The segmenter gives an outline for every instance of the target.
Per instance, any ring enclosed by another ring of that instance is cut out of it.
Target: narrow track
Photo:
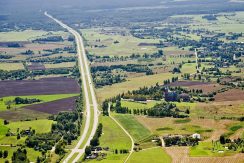
[[[109,117],[123,130],[128,136],[131,140],[132,145],[131,148],[129,155],[127,157],[124,162],[125,163],[128,161],[134,150],[134,143],[135,143],[132,137],[128,132],[127,130],[126,132],[126,130],[115,118],[111,116],[110,111],[110,104],[111,106],[110,102],[108,108]]]

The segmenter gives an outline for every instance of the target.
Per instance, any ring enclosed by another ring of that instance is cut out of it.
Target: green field
[[[36,98],[37,99],[41,100],[42,101],[38,103],[43,103],[44,103],[53,101],[62,99],[76,96],[79,94],[56,94],[54,95],[39,95],[23,96],[13,96],[5,97],[1,98],[0,103],[0,111],[7,110],[8,103],[10,103],[11,108],[18,108],[30,105],[34,105],[32,104],[20,104],[16,105],[14,102],[10,102],[12,101],[17,97],[32,99]],[[37,103],[33,103],[36,104],[37,104]]]
[[[125,101],[122,100],[121,102],[121,106],[124,107],[128,107],[128,109],[148,109],[156,105],[157,104],[162,102],[160,101],[152,101],[145,103],[147,104],[137,102]]]
[[[64,63],[50,64],[44,64],[45,68],[49,69],[64,68],[69,68],[74,67],[76,63],[74,62],[62,62]]]
[[[191,74],[196,73],[196,64],[194,63],[186,63],[185,65],[184,63],[181,69],[181,73],[184,73],[182,74],[187,73]]]
[[[130,158],[128,162],[131,163],[150,163],[148,162],[155,163],[171,163],[172,161],[171,157],[161,148],[160,147],[158,148],[154,148],[141,151],[137,152],[134,152]]]
[[[133,115],[127,115],[119,114],[115,114],[115,116],[114,116],[120,123],[130,134],[136,142],[137,142],[146,138],[150,136],[151,136],[151,132],[135,119]]]
[[[100,139],[100,145],[104,147],[108,146],[109,147],[113,150],[116,149],[130,149],[131,145],[131,142],[129,138],[119,126],[109,117],[104,116],[102,117],[101,118],[101,122],[103,125],[103,133]]]
[[[6,136],[4,135],[8,132],[9,128],[5,126],[2,119],[0,119],[0,139]]]
[[[24,68],[23,64],[21,63],[0,63],[0,70],[12,71],[13,70],[23,70]]]
[[[116,162],[120,162],[125,159],[127,155],[123,154],[113,154],[113,151],[116,149],[128,149],[128,151],[131,147],[131,141],[129,137],[124,132],[110,117],[102,116],[100,120],[102,121],[100,121],[103,125],[103,133],[100,139],[99,138],[100,144],[100,146],[105,147],[109,147],[110,149],[110,151],[107,156],[106,159],[101,161],[107,163],[107,162],[111,163]]]
[[[4,32],[0,32],[0,41],[4,42],[5,41],[30,41],[37,38],[41,37],[45,36],[44,37],[52,35],[59,35],[61,34],[65,36],[66,35],[68,34],[66,33],[61,31],[57,32],[51,32],[51,33],[46,31],[38,30],[26,30],[24,31],[20,31]]]
[[[142,54],[147,53],[151,54],[158,51],[157,47],[153,46],[148,46],[144,47],[142,46],[138,46],[138,44],[143,43],[159,43],[159,39],[142,39],[136,38],[130,35],[126,36],[105,34],[100,31],[100,29],[82,29],[83,36],[89,41],[87,41],[89,45],[88,47],[87,45],[87,50],[92,54],[99,55],[99,56],[103,55],[116,56],[127,56],[133,54],[133,53],[138,54]],[[93,47],[96,45],[103,45],[106,47]],[[115,44],[114,41],[119,41],[119,43]],[[100,42],[98,41],[96,40],[100,40]]]
[[[217,19],[216,21],[209,21],[201,17],[205,15],[180,15],[174,16],[172,17],[178,18],[183,17],[192,18],[194,22],[190,23],[190,28],[195,29],[206,29],[212,31],[219,32],[223,32],[227,33],[232,32],[244,32],[244,24],[237,20],[243,20],[243,16],[244,12],[236,12],[235,11],[236,15],[230,15],[233,13],[229,13],[229,15],[226,13],[224,13],[218,14]],[[227,15],[229,16],[224,16]]]
[[[5,126],[9,128],[12,133],[16,133],[17,129],[19,129],[19,131],[24,130],[26,130],[30,128],[35,130],[37,134],[38,133],[47,133],[51,131],[51,127],[54,122],[51,120],[47,120],[43,119],[43,120],[24,121],[18,122],[11,122],[7,125]]]
[[[113,97],[124,92],[126,92],[130,90],[135,90],[141,88],[139,87],[150,86],[155,85],[157,83],[162,84],[164,80],[169,79],[170,79],[173,77],[179,76],[169,73],[163,73],[161,74],[150,75],[132,78],[129,78],[128,81],[116,84],[114,84],[110,86],[106,86],[102,88],[96,89],[96,93],[98,100],[100,103],[106,99]]]
[[[35,149],[29,148],[25,148],[27,151],[27,155],[28,159],[32,162],[36,162],[36,158],[39,156],[41,156],[41,152],[37,151],[33,150]],[[13,152],[14,152],[19,148],[17,147],[6,147],[0,146],[0,150],[5,151],[3,150],[7,150],[8,152],[8,157],[6,159],[2,158],[0,158],[0,162],[2,163],[6,160],[12,161],[11,160],[11,156],[12,158]]]

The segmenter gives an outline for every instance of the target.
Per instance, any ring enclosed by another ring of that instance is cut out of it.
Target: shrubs
[[[12,158],[12,163],[29,163],[30,162],[28,158],[27,157],[27,153],[26,149],[22,149],[18,148],[17,151],[14,152]]]
[[[2,151],[0,151],[0,158],[7,158],[8,156],[8,151],[6,150]]]
[[[102,130],[103,126],[100,122],[97,128],[96,132],[93,138],[90,142],[90,145],[93,146],[98,146],[99,144],[99,137],[101,136],[102,132]]]
[[[14,100],[15,104],[31,104],[41,102],[41,100],[34,98],[35,99],[30,99],[26,98],[16,97]]]

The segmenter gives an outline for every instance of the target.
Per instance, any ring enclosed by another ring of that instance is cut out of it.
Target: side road
[[[131,148],[130,152],[128,156],[124,162],[125,163],[128,161],[134,150],[134,143],[135,143],[132,137],[120,123],[112,116],[111,116],[110,112],[110,108],[111,104],[109,102],[108,110],[109,116],[116,124],[117,122],[117,124],[128,136],[131,140],[132,145]]]

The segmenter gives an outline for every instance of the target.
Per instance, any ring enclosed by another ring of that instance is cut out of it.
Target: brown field
[[[193,56],[191,55],[195,53],[194,52],[183,50],[168,50],[170,51],[165,51],[165,54],[168,55],[179,56],[180,55],[185,56],[183,55],[188,56]]]
[[[236,117],[243,116],[244,114],[243,103],[244,105],[244,100],[240,101],[225,101],[206,103],[198,103],[195,110],[193,111],[195,112],[199,115],[197,116],[212,117],[216,117],[225,116],[229,117],[231,116]]]
[[[16,48],[0,47],[0,51],[4,51],[8,53],[19,52],[23,52],[27,50],[37,51],[41,51],[45,49],[50,49],[61,48],[65,48],[63,47],[68,46],[63,43],[48,43],[42,44],[34,43],[30,43],[28,44],[24,44],[24,46],[22,47]]]
[[[46,113],[51,114],[58,114],[59,112],[66,111],[72,111],[75,107],[76,103],[75,102],[77,98],[78,97],[69,97],[71,98],[67,98],[59,100],[49,102],[45,103],[37,104],[24,107],[25,109],[37,111]]]
[[[168,86],[186,86],[184,87],[193,86],[206,85],[211,84],[206,82],[205,84],[205,82],[191,81],[176,81],[178,82],[174,82],[167,85]]]
[[[28,119],[32,120],[39,119],[45,119],[49,117],[51,115],[46,113],[33,110],[23,109],[25,108],[19,108],[19,109],[3,111],[1,112],[0,117],[2,119],[6,119],[12,121],[19,121]]]
[[[205,133],[201,136],[203,136],[208,139],[205,140],[215,140],[219,139],[219,136],[228,131],[227,128],[230,124],[236,123],[238,121],[227,120],[223,120],[205,119],[191,118],[191,121],[187,123],[181,123],[177,124],[173,122],[178,119],[172,118],[150,118],[142,116],[136,116],[137,120],[150,130],[151,132],[160,134],[160,132],[155,131],[159,128],[168,127],[173,128],[176,130],[163,131],[165,132],[161,133],[162,135],[173,134],[188,134],[191,132],[182,130],[182,128],[194,126],[200,126],[203,128],[208,129],[212,129],[213,131],[214,132]]]
[[[172,160],[173,163],[209,163],[242,163],[244,162],[244,158],[243,154],[239,154],[241,153],[232,156],[218,157],[189,157],[189,148],[187,147],[169,147],[165,148],[166,152],[171,156]]]
[[[244,90],[236,89],[232,89],[225,92],[221,93],[218,93],[215,97],[215,101],[219,102],[222,101],[235,101],[244,100]]]
[[[175,82],[167,85],[170,86],[179,86],[186,87],[190,89],[202,89],[204,93],[206,93],[216,91],[224,87],[224,86],[218,84],[206,82],[190,81],[179,81]]]
[[[0,97],[10,96],[31,95],[42,94],[40,95],[57,94],[62,94],[79,93],[80,89],[79,85],[77,81],[73,79],[62,77],[58,77],[56,78],[48,78],[37,80],[32,80],[12,81],[0,81]]]

